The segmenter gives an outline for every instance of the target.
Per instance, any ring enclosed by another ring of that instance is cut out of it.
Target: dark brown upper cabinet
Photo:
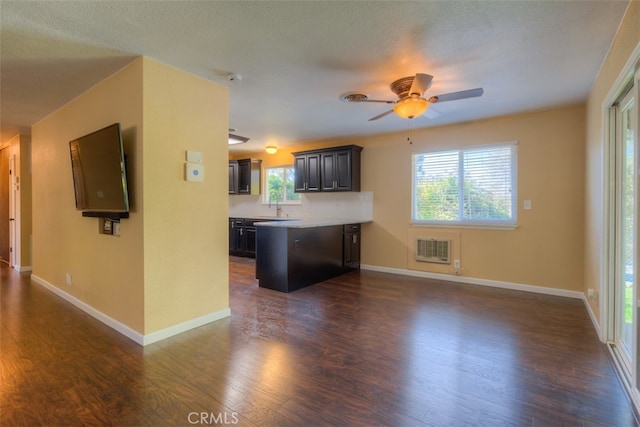
[[[229,160],[229,194],[238,194],[259,195],[261,192],[261,166],[262,160],[254,159],[242,159],[238,160]]]
[[[361,184],[360,175],[361,155],[362,147],[354,145],[335,147],[326,149],[312,150],[292,153],[294,157],[295,183],[295,192],[327,192],[360,191]]]

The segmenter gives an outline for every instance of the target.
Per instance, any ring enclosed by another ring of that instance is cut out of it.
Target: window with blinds
[[[454,224],[455,223],[474,225],[478,224],[493,225],[516,225],[516,181],[517,147],[516,142],[498,145],[413,154],[413,222]]]

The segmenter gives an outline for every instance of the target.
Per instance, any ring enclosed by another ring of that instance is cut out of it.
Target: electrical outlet
[[[72,285],[72,277],[70,273],[66,273],[66,284],[68,285]]]
[[[460,260],[456,259],[455,261],[454,259],[454,267],[455,269],[459,269],[460,267]]]

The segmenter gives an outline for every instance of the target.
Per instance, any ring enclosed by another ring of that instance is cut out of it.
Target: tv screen
[[[102,129],[69,142],[75,194],[76,209],[81,210],[85,216],[128,217],[129,206],[126,171],[120,124],[116,123]]]

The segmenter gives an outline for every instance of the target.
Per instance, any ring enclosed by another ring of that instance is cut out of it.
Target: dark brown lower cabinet
[[[256,219],[234,218],[229,218],[229,255],[249,257],[255,258],[256,250],[256,230],[255,223],[261,221]]]
[[[343,226],[343,268],[347,270],[360,269],[360,247],[361,249],[360,240],[361,235],[360,228],[360,224],[349,224]]]
[[[314,227],[258,226],[257,239],[256,274],[260,287],[271,289],[283,292],[291,292],[316,283],[338,276],[348,271],[359,268],[360,262],[359,256],[360,250],[360,224],[353,224],[349,226],[357,225],[357,230],[349,229],[342,225],[320,226]],[[349,245],[345,244],[348,238]]]

